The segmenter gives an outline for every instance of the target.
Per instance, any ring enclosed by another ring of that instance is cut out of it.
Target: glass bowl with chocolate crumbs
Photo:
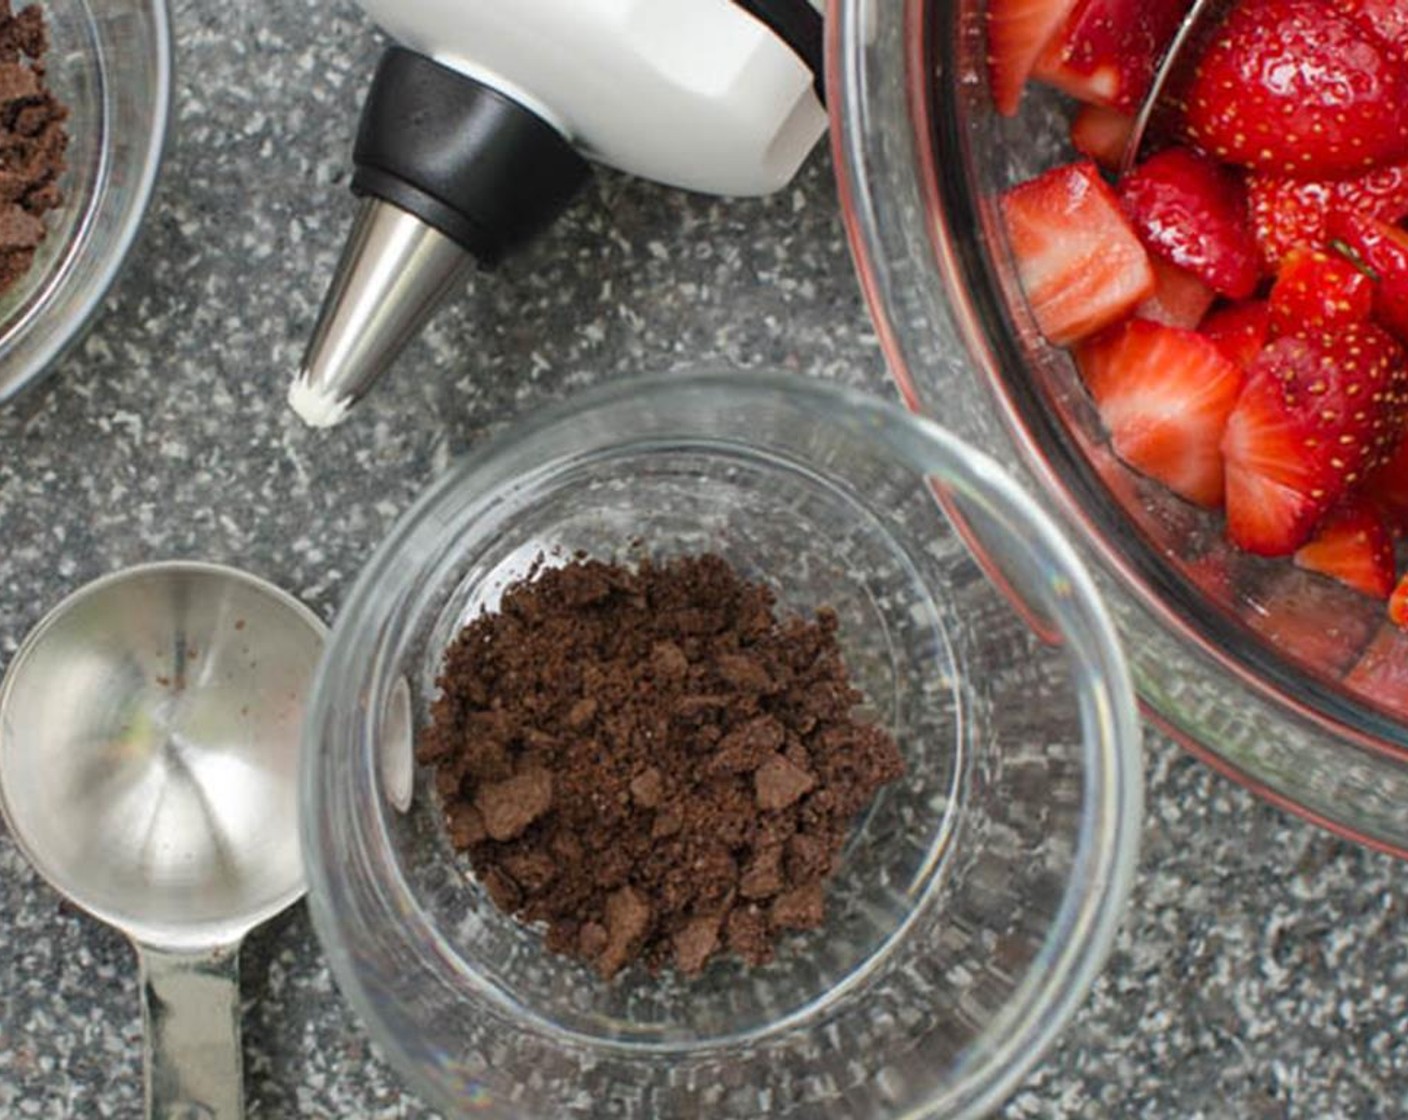
[[[37,381],[92,320],[134,241],[155,184],[167,125],[171,70],[167,8],[162,0],[0,0],[0,405]]]
[[[359,577],[333,633],[309,710],[302,791],[312,914],[340,985],[409,1082],[447,1116],[977,1116],[1017,1083],[1085,993],[1109,946],[1133,868],[1141,795],[1138,725],[1122,656],[1090,580],[1044,516],[996,467],[937,428],[881,401],[805,379],[755,373],[685,376],[616,385],[535,417],[455,466],[398,524]]]

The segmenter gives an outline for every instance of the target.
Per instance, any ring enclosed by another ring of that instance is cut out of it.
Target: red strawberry
[[[1246,184],[1251,222],[1263,263],[1267,270],[1274,273],[1287,253],[1301,245],[1319,247],[1324,243],[1326,218],[1331,204],[1333,183],[1291,179],[1284,176],[1251,174],[1247,177]]]
[[[1065,21],[1077,0],[989,0],[986,13],[989,78],[994,102],[999,112],[1009,116],[1016,113],[1024,86],[1040,54]]]
[[[1388,612],[1391,620],[1397,626],[1408,629],[1408,574],[1405,574],[1390,595]]]
[[[1243,618],[1248,626],[1262,635],[1270,647],[1315,668],[1319,672],[1342,674],[1352,667],[1378,627],[1372,611],[1360,609],[1364,604],[1355,593],[1335,582],[1316,578],[1290,567],[1277,577],[1259,582],[1239,600]]]
[[[1395,584],[1394,550],[1392,537],[1382,517],[1374,504],[1351,495],[1329,512],[1317,528],[1311,540],[1294,553],[1294,563],[1301,568],[1328,576],[1371,597],[1387,599]]]
[[[1225,423],[1241,389],[1244,373],[1209,341],[1194,332],[1134,318],[1095,337],[1077,348],[1077,361],[1119,458],[1191,501],[1207,507],[1221,504],[1223,489],[1223,468],[1220,446]]]
[[[1408,66],[1382,41],[1318,0],[1242,0],[1228,15],[1199,60],[1186,98],[1185,129],[1194,142],[1220,160],[1269,173],[1333,178],[1351,175],[1408,155]]]
[[[1156,285],[1153,294],[1136,308],[1135,316],[1166,325],[1190,329],[1197,327],[1216,298],[1215,293],[1194,274],[1151,256],[1150,262],[1154,272]]]
[[[1004,193],[1002,207],[1020,279],[1036,319],[1045,336],[1058,346],[1074,342],[1125,316],[1154,290],[1154,277],[1146,253],[1121,210],[1117,199],[1092,162],[1084,161],[1052,169]]]
[[[1401,433],[1395,446],[1386,459],[1368,474],[1361,485],[1359,492],[1385,512],[1391,528],[1401,534],[1408,531],[1408,429]]]
[[[1088,104],[1080,107],[1071,123],[1071,143],[1077,151],[1093,159],[1103,168],[1113,171],[1119,168],[1134,122],[1132,115],[1101,106]]]
[[[1408,6],[1401,0],[1328,0],[1329,4],[1354,22],[1363,30],[1378,37],[1399,52],[1399,56],[1408,49]]]
[[[1219,346],[1224,354],[1244,369],[1250,366],[1268,341],[1270,332],[1270,312],[1268,302],[1261,300],[1251,300],[1221,308],[1206,317],[1199,328],[1201,333]]]
[[[1367,648],[1344,677],[1345,685],[1370,701],[1378,704],[1401,718],[1408,718],[1408,635],[1394,626],[1383,625]]]
[[[1080,0],[1057,35],[1051,40],[1036,62],[1032,76],[1067,92],[1079,100],[1129,112],[1136,111],[1149,87],[1153,72],[1187,11],[1188,0]]]
[[[1333,207],[1370,215],[1389,221],[1397,221],[1408,214],[1408,163],[1398,162],[1379,166],[1362,175],[1333,182]]]
[[[1280,479],[1298,475],[1307,435],[1287,406],[1276,378],[1262,376],[1248,383],[1228,419],[1221,450],[1224,457],[1227,533],[1230,540],[1243,550],[1270,556],[1290,554],[1307,539],[1330,500],[1323,489],[1316,498],[1307,492],[1315,483],[1298,480],[1299,485],[1290,485]]]
[[[1401,340],[1408,340],[1408,232],[1364,214],[1337,210],[1330,215],[1327,224],[1328,235],[1332,242],[1346,250],[1353,260],[1369,270],[1376,279],[1374,313],[1379,322]]]
[[[1266,266],[1274,272],[1285,254],[1300,244],[1322,248],[1328,238],[1327,221],[1332,210],[1360,213],[1394,222],[1408,214],[1408,162],[1383,166],[1356,178],[1332,181],[1305,180],[1276,175],[1249,175],[1247,186],[1253,228]]]
[[[1238,300],[1251,295],[1260,277],[1258,250],[1248,219],[1246,197],[1241,183],[1210,159],[1187,149],[1174,147],[1154,155],[1119,182],[1117,189],[1120,200],[1145,246],[1155,255],[1194,273],[1217,292]]]
[[[1370,323],[1354,323],[1333,334],[1316,338],[1284,337],[1268,345],[1250,367],[1245,388],[1229,417],[1222,445],[1226,472],[1227,529],[1232,541],[1245,550],[1264,555],[1289,554],[1306,541],[1317,519],[1348,489],[1384,458],[1401,424],[1408,374],[1403,349],[1388,335]]]
[[[1318,335],[1352,323],[1364,322],[1369,318],[1373,307],[1375,287],[1371,278],[1343,256],[1301,246],[1291,251],[1284,260],[1269,297],[1270,323],[1273,337],[1285,335]]]

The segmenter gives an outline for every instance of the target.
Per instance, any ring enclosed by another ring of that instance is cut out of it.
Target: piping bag
[[[332,427],[371,389],[445,296],[474,264],[491,267],[563,213],[599,163],[674,187],[723,196],[763,195],[789,183],[827,126],[821,91],[822,0],[360,0],[369,14],[397,41],[379,60],[354,143],[352,187],[361,204],[289,398],[290,407],[311,426]]]

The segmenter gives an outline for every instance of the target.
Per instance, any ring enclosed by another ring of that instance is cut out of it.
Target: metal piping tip
[[[300,370],[288,393],[289,406],[311,427],[334,427],[385,372],[472,261],[470,254],[454,241],[419,218],[385,200],[364,198]]]

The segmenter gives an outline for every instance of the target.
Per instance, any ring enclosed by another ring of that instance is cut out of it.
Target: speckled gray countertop
[[[172,144],[145,235],[95,330],[46,383],[0,414],[0,666],[47,606],[92,577],[134,561],[187,556],[234,562],[286,586],[329,618],[367,555],[414,494],[457,453],[533,408],[609,377],[711,364],[774,365],[891,394],[849,263],[825,152],[818,152],[795,186],[768,200],[729,203],[693,197],[604,174],[558,228],[495,275],[477,275],[353,420],[330,435],[304,431],[284,408],[283,394],[353,209],[346,185],[351,128],[380,41],[348,0],[177,0],[174,13],[178,74]],[[1132,908],[1109,966],[1063,1040],[1007,1105],[1005,1117],[1367,1117],[1404,1115],[1408,1088],[1408,867],[1339,841],[1258,802],[1151,734],[1147,828]],[[133,956],[124,940],[64,904],[0,838],[0,1117],[137,1117],[141,1107],[139,1020]],[[428,1117],[376,1054],[334,987],[301,906],[251,937],[244,956],[244,1025],[251,1114],[269,1117]]]

